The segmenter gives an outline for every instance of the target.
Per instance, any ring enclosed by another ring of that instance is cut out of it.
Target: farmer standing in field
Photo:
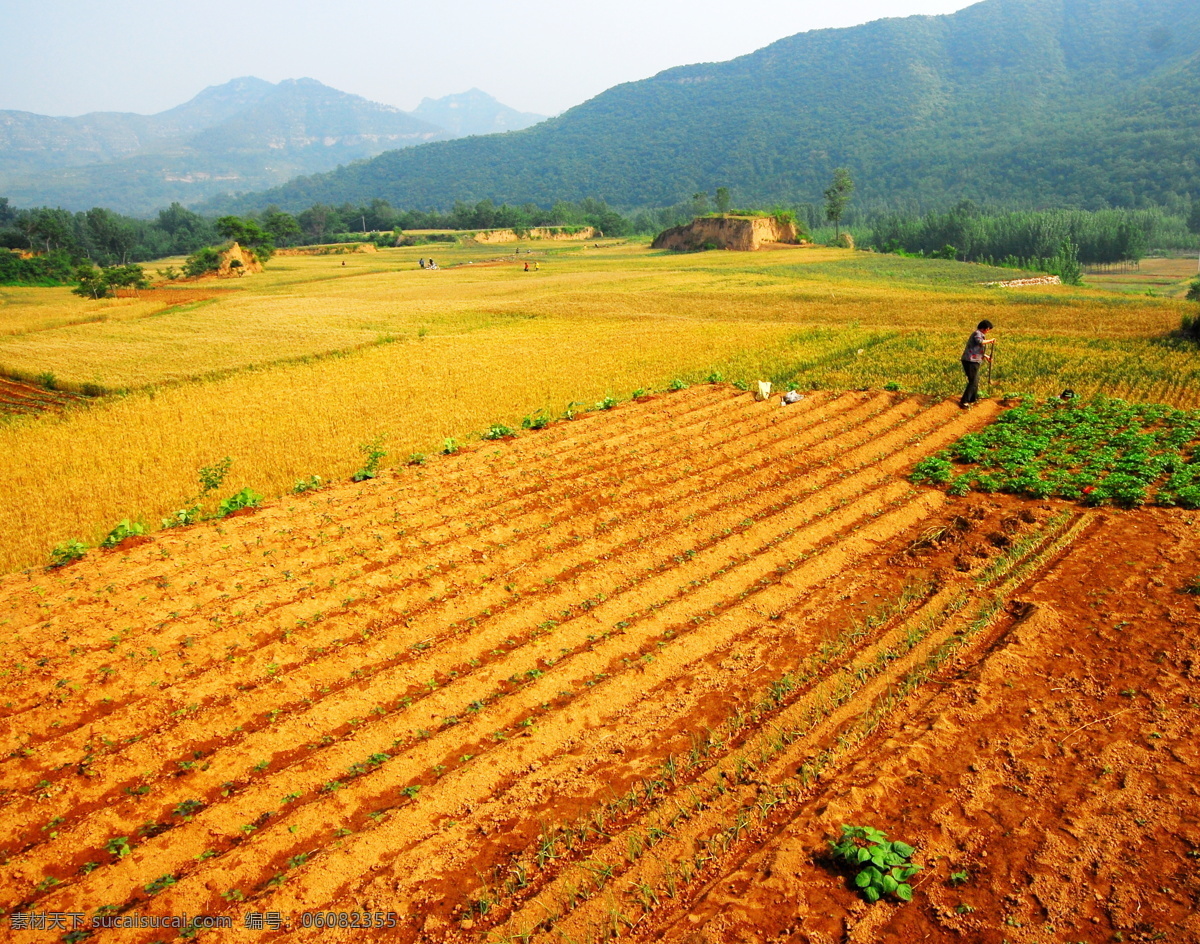
[[[991,361],[991,356],[986,353],[988,345],[995,343],[995,339],[990,339],[985,336],[993,327],[992,323],[986,319],[981,321],[969,337],[961,359],[963,368],[968,382],[958,405],[963,409],[968,409],[978,398],[978,374],[983,360]]]

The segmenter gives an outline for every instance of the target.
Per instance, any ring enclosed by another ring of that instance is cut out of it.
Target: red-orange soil
[[[999,497],[953,498],[906,482],[911,464],[996,415],[992,404],[963,415],[954,405],[881,392],[814,394],[787,408],[724,388],[702,387],[630,404],[394,473],[282,500],[251,515],[158,534],[142,545],[0,580],[1,903],[7,940],[58,941],[65,930],[8,930],[29,915],[232,915],[234,928],[200,934],[206,940],[467,941],[909,942],[1200,941],[1200,808],[1196,776],[1200,611],[1184,587],[1200,570],[1200,533],[1192,512],[1110,512]],[[826,842],[845,823],[876,826],[917,847],[914,901],[866,904],[829,860]],[[395,928],[312,928],[314,912],[395,914]],[[97,930],[96,940],[174,940],[176,929]],[[266,913],[284,928],[246,929],[245,915]]]

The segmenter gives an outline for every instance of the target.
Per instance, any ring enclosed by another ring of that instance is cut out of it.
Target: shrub
[[[190,277],[197,277],[219,269],[220,265],[220,253],[215,247],[204,247],[186,258],[183,268],[185,274]]]
[[[1200,302],[1200,279],[1197,279],[1192,282],[1186,295],[1188,300]]]

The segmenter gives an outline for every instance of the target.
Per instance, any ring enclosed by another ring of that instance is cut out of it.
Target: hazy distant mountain
[[[519,112],[505,105],[478,89],[474,88],[464,93],[451,95],[438,99],[425,98],[411,114],[418,118],[449,131],[454,138],[520,130],[544,121],[546,116],[530,113]]]
[[[594,195],[622,207],[666,205],[725,185],[741,204],[819,200],[834,168],[846,165],[857,182],[856,201],[915,201],[936,205],[959,199],[1026,204],[1127,205],[1200,191],[1200,4],[1193,0],[985,0],[952,15],[884,19],[853,28],[804,32],[732,61],[677,67],[643,81],[621,85],[523,132],[430,144],[296,181],[262,194],[222,201],[221,207],[246,210],[274,202],[293,210],[313,204],[385,198],[400,208],[447,208],[456,200],[549,204]]]
[[[0,112],[0,192],[18,206],[59,205],[72,210],[101,206],[132,214],[148,214],[175,201],[188,205],[222,192],[257,190],[394,149],[454,137],[456,133],[398,109],[332,89],[312,79],[287,80],[275,85],[256,78],[242,78],[204,91],[185,104],[153,116],[101,112],[76,118],[52,118],[20,112]],[[460,116],[463,127],[500,126],[525,118],[481,92],[474,91],[429,103],[431,110]]]
[[[16,174],[35,173],[58,167],[71,167],[116,160],[215,125],[258,103],[271,94],[275,86],[260,79],[249,77],[206,89],[189,102],[156,115],[99,112],[76,117],[58,118],[17,111],[0,111],[0,180],[9,179]]]

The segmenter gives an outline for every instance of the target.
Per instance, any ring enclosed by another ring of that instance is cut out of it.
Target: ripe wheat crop
[[[261,275],[217,282],[175,283],[137,298],[91,303],[60,289],[4,289],[0,302],[0,373],[32,381],[49,373],[64,389],[124,392],[58,418],[14,419],[0,426],[2,571],[43,562],[51,546],[77,537],[95,543],[122,519],[155,523],[194,494],[196,469],[233,455],[230,488],[252,487],[270,497],[288,493],[301,477],[344,478],[357,468],[359,444],[382,435],[393,466],[415,453],[437,453],[447,439],[466,442],[496,423],[514,428],[539,408],[552,416],[642,388],[664,389],[674,378],[696,383],[716,371],[731,381],[771,380],[779,387],[847,389],[885,386],[949,396],[962,387],[958,358],[967,332],[983,316],[997,323],[1000,355],[992,392],[1099,392],[1190,407],[1200,405],[1200,381],[1194,352],[1161,340],[1178,324],[1182,303],[1060,287],[1025,292],[981,287],[1006,272],[984,267],[833,250],[669,255],[636,244],[600,249],[533,244],[540,271],[528,273],[497,247],[417,247],[342,257],[278,257]],[[433,254],[442,269],[421,271],[416,259]]]

